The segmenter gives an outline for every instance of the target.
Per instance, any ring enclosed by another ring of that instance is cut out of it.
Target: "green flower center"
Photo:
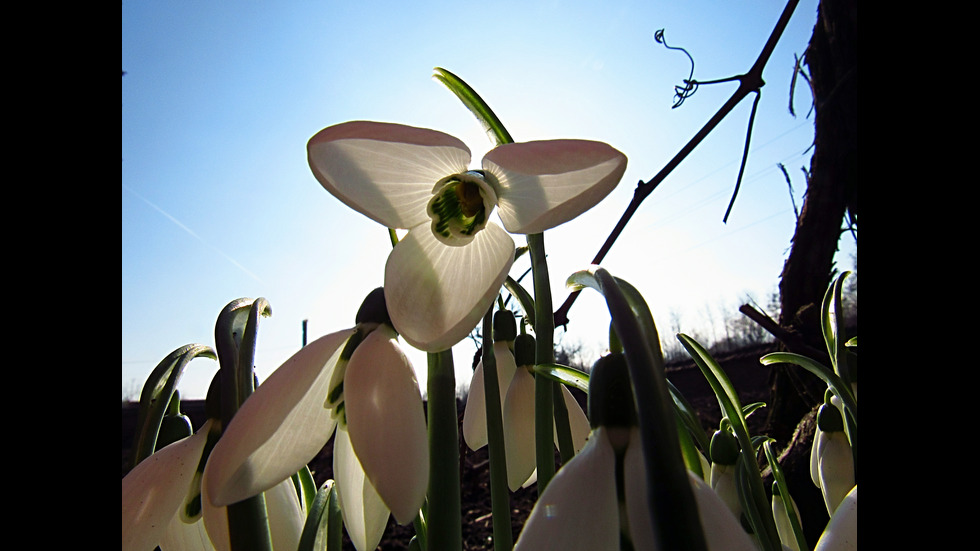
[[[431,228],[434,235],[442,242],[454,246],[466,245],[486,224],[488,217],[496,203],[496,195],[482,171],[471,171],[461,174],[456,174],[440,180],[433,189],[433,196],[427,206],[427,212],[431,220]]]

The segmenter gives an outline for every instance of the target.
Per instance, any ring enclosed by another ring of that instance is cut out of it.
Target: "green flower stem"
[[[243,298],[231,302],[220,312],[215,329],[215,340],[220,369],[222,431],[226,427],[254,388],[254,359],[257,329],[259,316],[271,316],[271,307],[265,298],[253,300]],[[229,538],[233,551],[272,551],[272,543],[264,494],[260,494],[227,506]]]
[[[449,349],[441,352],[428,354],[428,379],[427,383],[428,401],[427,409],[430,456],[430,465],[428,499],[428,550],[433,551],[447,551],[462,549],[461,520],[461,505],[459,463],[459,443],[455,389],[455,380],[452,351]]]
[[[535,364],[554,364],[553,340],[554,332],[554,323],[550,285],[543,234],[539,233],[527,236],[531,260],[534,289],[535,311],[535,323],[534,328],[536,343]],[[553,394],[554,384],[545,377],[535,377],[535,434],[538,495],[542,494],[555,473],[554,454]]]
[[[489,337],[492,330],[492,306],[484,317],[483,326],[484,343],[482,360],[483,364],[484,392],[487,420],[488,448],[490,467],[490,481],[492,518],[494,549],[502,551],[510,551],[513,546],[513,537],[511,529],[509,494],[506,465],[506,459],[498,377],[492,341]]]

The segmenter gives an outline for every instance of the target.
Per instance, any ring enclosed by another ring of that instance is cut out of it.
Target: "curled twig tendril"
[[[675,95],[676,99],[672,108],[676,108],[682,105],[685,100],[696,92],[699,83],[693,78],[694,66],[694,62],[692,57],[684,48],[678,47],[672,47],[667,44],[664,37],[664,29],[659,29],[654,34],[654,38],[657,43],[661,43],[668,49],[682,51],[689,59],[691,63],[691,71],[689,77],[683,80],[683,86],[675,85]]]

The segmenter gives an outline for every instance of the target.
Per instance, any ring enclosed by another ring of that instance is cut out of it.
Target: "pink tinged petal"
[[[222,506],[239,501],[271,488],[289,477],[312,460],[327,442],[336,424],[329,410],[323,408],[332,371],[352,330],[348,329],[322,337],[302,348],[269,376],[243,404],[211,453],[204,475],[205,493],[215,505]]]
[[[613,190],[625,172],[627,160],[623,154],[605,143],[579,140],[555,140],[509,144],[494,148],[484,158],[482,166],[498,180],[498,213],[506,229],[512,233],[530,234],[539,233],[573,219],[597,204]]]
[[[464,413],[463,424],[463,432],[464,440],[472,450],[477,450],[488,444],[483,364],[481,359],[472,377]],[[493,343],[501,407],[505,401],[506,393],[517,367],[513,355],[505,341]]]
[[[395,333],[385,324],[366,337],[351,357],[344,383],[347,429],[353,449],[370,482],[400,524],[411,522],[417,515],[424,501],[428,485],[429,455],[426,422],[419,387],[411,364],[398,345]]]
[[[584,411],[567,387],[561,385],[562,393],[568,414],[570,429],[575,453],[578,453],[584,446],[591,430],[589,421]],[[555,442],[557,447],[559,445],[557,431],[557,427],[555,427]]]
[[[689,471],[687,472],[692,487],[707,545],[708,551],[757,551],[756,546],[727,506],[711,487],[695,474]],[[646,472],[638,429],[631,430],[630,444],[627,450],[624,462],[625,475],[626,503],[630,526],[630,534],[636,549],[657,549],[654,530],[652,526],[646,492],[647,486]]]
[[[425,351],[435,352],[447,349],[466,337],[482,318],[497,295],[514,260],[514,243],[510,236],[494,223],[488,223],[468,245],[458,247],[448,246],[435,238],[427,222],[412,229],[390,254],[386,264],[384,289],[388,310],[395,327],[408,344]]]
[[[471,157],[469,150],[460,140],[441,132],[396,124],[356,121],[332,126],[322,130],[311,138],[308,144],[308,160],[314,176],[331,193],[353,209],[388,227],[408,229],[428,220],[426,206],[432,195],[434,186],[441,178],[466,171]]]
[[[535,381],[525,368],[516,370],[508,390],[503,406],[503,421],[508,483],[511,491],[516,491],[528,480],[536,468],[535,439]]]
[[[615,483],[615,455],[602,427],[594,431],[582,451],[560,469],[537,501],[515,546],[515,551],[536,551],[580,549],[610,550],[619,548],[619,534],[618,511]]]
[[[160,542],[188,493],[203,452],[212,421],[208,421],[193,435],[166,446],[142,461],[122,479],[122,550],[145,550],[152,551]]]
[[[367,478],[352,448],[348,432],[342,427],[338,427],[334,441],[333,468],[344,523],[353,544],[358,551],[371,551],[376,549],[383,535],[390,512]]]
[[[264,492],[271,536],[274,549],[297,549],[305,518],[294,486],[291,479],[286,479]],[[216,551],[232,551],[228,534],[227,507],[218,507],[205,500],[202,522],[197,523],[204,525],[207,533]]]
[[[815,551],[856,551],[857,547],[857,486],[855,485],[848,493],[835,511],[823,533],[816,544]]]

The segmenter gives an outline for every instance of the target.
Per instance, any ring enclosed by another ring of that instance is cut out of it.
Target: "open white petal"
[[[297,549],[305,519],[292,479],[286,479],[264,492],[270,532],[274,549]],[[228,534],[227,507],[218,507],[205,500],[203,508],[203,522],[196,523],[205,525],[207,534],[213,544],[215,551],[232,551]]]
[[[515,546],[515,551],[536,551],[580,549],[610,550],[619,548],[619,534],[618,511],[615,483],[615,458],[613,450],[603,429],[599,428],[594,432],[581,452],[559,470],[539,498],[532,511]]]
[[[835,511],[828,524],[817,543],[814,551],[855,551],[857,547],[857,484],[848,493]]]
[[[159,544],[187,494],[201,458],[211,424],[210,419],[195,434],[166,446],[143,460],[122,479],[122,550],[127,551],[152,550]]]
[[[371,551],[376,549],[383,535],[390,512],[367,478],[352,448],[347,431],[342,427],[338,427],[334,441],[333,468],[344,524],[355,548],[359,551]]]
[[[414,347],[430,352],[446,350],[464,338],[483,317],[499,291],[514,260],[514,242],[505,231],[494,223],[488,223],[467,245],[457,247],[446,245],[435,238],[427,222],[412,229],[392,250],[386,263],[384,291],[389,314],[395,327],[404,339]]]
[[[727,506],[711,487],[695,474],[689,471],[687,473],[692,487],[708,551],[757,551],[756,546]],[[658,550],[654,534],[647,497],[647,484],[646,471],[638,428],[631,431],[630,443],[624,461],[626,497],[631,537],[636,549]]]
[[[473,451],[477,450],[488,444],[483,364],[481,360],[473,374],[465,407],[462,428],[464,440]],[[513,355],[506,342],[500,341],[493,344],[501,407],[505,401],[506,393],[516,369],[516,365]]]
[[[352,355],[344,381],[347,430],[354,451],[372,485],[400,524],[411,522],[417,515],[424,501],[428,485],[429,456],[426,421],[419,388],[412,366],[398,345],[394,331],[386,325],[382,325],[369,334]]]
[[[471,157],[468,148],[458,139],[437,131],[395,124],[359,121],[330,126],[312,137],[308,144],[308,160],[313,173],[324,188],[353,209],[388,227],[408,229],[428,220],[425,207],[431,198],[434,185],[442,178],[466,171]]]
[[[512,492],[518,490],[536,469],[535,437],[535,380],[523,367],[515,371],[503,404],[503,420],[508,484]]]
[[[290,476],[311,461],[327,442],[336,423],[331,417],[331,412],[323,407],[332,370],[346,341],[354,330],[348,329],[322,337],[302,348],[267,378],[243,404],[211,453],[204,475],[205,494],[217,507],[236,502],[271,488]]]
[[[196,522],[188,524],[182,521],[180,515],[175,515],[171,521],[163,538],[159,544],[161,551],[211,551],[215,549],[206,530],[204,521],[200,519]]]
[[[495,177],[499,183],[498,196],[498,213],[506,229],[512,233],[531,234],[541,232],[571,220],[597,204],[613,190],[624,174],[627,162],[625,155],[605,143],[580,140],[552,140],[501,145],[487,153],[483,160],[483,167]]]

